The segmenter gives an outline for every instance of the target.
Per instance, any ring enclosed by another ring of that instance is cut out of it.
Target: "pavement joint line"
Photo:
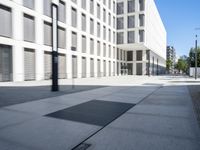
[[[95,135],[109,125],[114,121],[116,120],[129,111],[131,108],[127,110],[119,116],[113,120],[111,120],[113,121],[109,123],[98,130],[85,139],[81,142],[72,148],[71,150],[75,150],[81,145],[87,141],[89,139]],[[143,101],[144,100],[158,90],[164,86],[161,86],[159,87],[152,92],[146,96],[140,101]],[[132,107],[132,108],[136,106],[138,104],[140,104],[140,102],[136,104],[134,104],[136,105]],[[120,90],[117,92],[122,91],[126,89],[124,89]]]

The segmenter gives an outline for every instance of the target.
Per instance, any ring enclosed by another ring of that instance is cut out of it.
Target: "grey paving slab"
[[[52,117],[67,120],[75,121],[80,122],[96,125],[101,126],[105,126],[134,106],[134,104],[123,103],[115,102],[109,102],[97,100],[91,100],[93,101],[86,102],[66,109],[64,109],[47,115],[45,116]]]
[[[21,145],[19,145],[10,141],[5,140],[1,138],[0,141],[0,149],[3,150],[35,150],[33,149],[32,149],[25,147]]]
[[[156,134],[148,134],[141,132],[134,131],[128,130],[124,130],[121,128],[106,128],[85,142],[93,145],[87,149],[90,150],[199,150],[199,146],[197,141],[188,139],[182,139],[166,136],[164,136]]]
[[[32,150],[69,150],[88,137],[93,133],[101,127],[90,125],[68,121],[44,117],[35,120],[11,127],[0,130],[0,139],[2,139],[5,141],[13,143],[17,143],[17,144]]]
[[[196,126],[193,124],[192,119],[179,118],[177,117],[175,118],[163,116],[154,116],[138,114],[125,114],[113,122],[109,126],[111,127],[125,129],[135,131],[140,131],[145,132],[151,134],[159,134],[165,136],[170,136],[181,137],[195,139],[199,136],[196,133],[197,130],[195,130]]]
[[[172,106],[168,107],[170,106],[156,105],[152,105],[140,104],[142,105],[138,105],[128,111],[128,112],[135,113],[150,115],[166,116],[177,117],[190,118],[193,113],[193,111],[189,108],[182,106]]]
[[[32,119],[36,118],[38,116],[28,114],[15,111],[8,110],[4,109],[1,109],[0,112],[0,129],[3,128],[14,125],[19,124]]]
[[[53,112],[69,107],[71,106],[60,104],[56,104],[48,103],[40,101],[34,101],[32,102],[25,103],[9,106],[4,108],[12,110],[14,110],[26,113],[31,113],[41,115],[43,115]]]

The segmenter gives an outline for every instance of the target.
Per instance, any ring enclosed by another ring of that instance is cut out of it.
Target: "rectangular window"
[[[65,23],[66,21],[66,10],[65,3],[63,1],[59,1],[58,14],[58,20]]]
[[[43,9],[44,13],[43,11],[44,15],[45,15],[50,17],[51,15],[51,0],[43,0]]]
[[[139,40],[140,42],[144,42],[144,38],[145,34],[144,36],[144,30],[139,30]]]
[[[109,12],[109,19],[108,22],[109,20],[109,25],[111,25],[111,14]]]
[[[124,33],[122,32],[118,32],[117,35],[117,44],[123,44],[124,42]]]
[[[82,14],[82,31],[86,31],[86,15],[84,14]]]
[[[91,37],[90,42],[90,54],[94,54],[94,41]]]
[[[86,9],[86,4],[87,0],[82,0],[81,5],[83,9]]]
[[[26,14],[24,14],[24,41],[34,42],[35,40],[35,24],[34,17],[30,16]]]
[[[111,0],[108,0],[108,6],[110,10],[111,8]]]
[[[135,28],[135,17],[133,16],[128,16],[128,28]]]
[[[111,58],[111,45],[109,45],[109,58]]]
[[[75,8],[71,8],[71,22],[73,27],[77,27],[77,12]]]
[[[100,56],[101,52],[100,41],[97,41],[97,55]]]
[[[64,28],[58,27],[58,47],[61,48],[65,49],[66,47],[66,33]]]
[[[114,0],[113,2],[113,13],[117,12],[116,11],[116,4]]]
[[[103,57],[106,57],[106,44],[104,42],[103,47]]]
[[[92,0],[90,0],[90,13],[93,14],[94,14],[94,1]]]
[[[128,51],[127,54],[127,61],[133,61],[133,51]]]
[[[86,53],[86,36],[82,36],[82,53]]]
[[[90,19],[90,34],[94,34],[94,20],[92,19]]]
[[[104,25],[103,30],[103,39],[106,40],[106,27]]]
[[[115,45],[116,41],[116,35],[114,31],[113,33],[113,42]]]
[[[128,43],[135,43],[135,32],[133,31],[128,31]]]
[[[100,37],[101,30],[100,25],[100,23],[97,23],[97,36]]]
[[[106,22],[106,11],[107,10],[103,9],[103,21]]]
[[[118,47],[117,50],[117,59],[118,61],[120,57],[119,54],[120,56],[119,51],[120,51]]]
[[[0,21],[1,19],[0,23],[1,21],[0,26],[0,34],[1,36],[10,37],[12,36],[12,16],[11,9],[2,5],[0,5]]]
[[[139,24],[140,26],[144,26],[144,16],[145,18],[144,14],[140,14],[139,17]]]
[[[77,0],[72,0],[72,2],[77,3]]]
[[[117,4],[117,12],[118,16],[119,14],[123,14],[124,12],[124,3],[122,2],[118,3]]]
[[[116,54],[116,50],[114,46],[113,48],[113,57],[115,60],[116,55],[115,57]]]
[[[108,31],[109,37],[109,42],[111,42],[111,30],[109,28],[109,33]]]
[[[115,30],[116,26],[116,20],[114,16],[113,18],[113,27]]]
[[[92,57],[90,60],[90,77],[94,77],[94,59]]]
[[[33,9],[34,9],[34,0],[23,0],[23,5],[28,8]]]
[[[82,57],[82,78],[85,78],[87,73],[86,70],[86,57]]]
[[[139,0],[139,5],[140,11],[144,11],[145,7],[145,3],[144,0]]]
[[[142,51],[140,50],[141,51],[136,51],[136,60],[138,61],[142,61]]]
[[[128,3],[128,13],[135,12],[135,0],[129,0]]]
[[[101,5],[97,4],[97,18],[101,19],[100,18],[100,6]]]
[[[72,37],[71,44],[71,50],[73,51],[77,51],[77,33],[73,32],[72,31],[72,35],[71,39]]]
[[[44,44],[50,46],[52,45],[52,24],[47,22],[44,22]]]
[[[124,27],[124,18],[122,17],[118,18],[117,19],[117,29],[123,29]]]

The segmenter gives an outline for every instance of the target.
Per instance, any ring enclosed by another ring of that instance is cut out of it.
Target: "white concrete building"
[[[59,0],[58,9],[58,24],[59,78],[79,78],[105,76],[109,76],[125,74],[128,70],[129,74],[134,74],[143,75],[147,74],[147,64],[151,63],[151,74],[159,73],[165,65],[166,43],[166,33],[155,4],[153,0],[63,0]],[[52,40],[51,25],[52,21],[51,16],[51,0],[0,0],[0,81],[13,81],[36,80],[51,79],[51,62]],[[119,26],[123,24],[123,27]],[[145,58],[150,58],[149,60]]]

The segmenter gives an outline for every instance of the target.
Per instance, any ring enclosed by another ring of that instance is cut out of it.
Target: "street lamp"
[[[51,10],[52,20],[52,89],[50,90],[54,91],[58,91],[59,90],[58,81],[58,1],[54,0],[52,0]]]
[[[197,66],[198,68],[197,63],[197,54],[198,56],[197,48],[198,50],[197,44],[198,46],[197,40],[198,36],[196,34],[195,47],[195,81],[197,78]],[[195,30],[200,30],[200,28],[195,28]]]

